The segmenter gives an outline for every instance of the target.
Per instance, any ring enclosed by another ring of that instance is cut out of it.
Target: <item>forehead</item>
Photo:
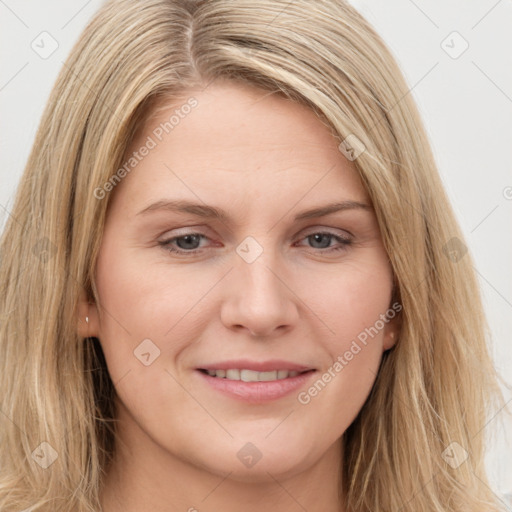
[[[140,206],[170,194],[174,197],[208,201],[207,197],[249,204],[294,201],[306,195],[312,200],[323,199],[327,192],[332,199],[367,201],[368,197],[353,163],[347,160],[338,149],[339,140],[334,137],[331,130],[311,109],[277,95],[243,84],[225,81],[211,83],[205,90],[191,88],[180,100],[167,104],[161,103],[148,119],[128,149],[125,160],[135,159],[133,168],[115,191],[127,204]]]

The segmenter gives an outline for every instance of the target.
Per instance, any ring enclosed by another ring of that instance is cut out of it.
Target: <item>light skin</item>
[[[81,335],[99,337],[116,390],[119,426],[116,457],[103,489],[102,502],[104,512],[217,511],[308,511],[339,512],[339,470],[342,460],[340,437],[358,414],[373,385],[383,352],[394,345],[395,322],[390,320],[306,406],[298,401],[298,392],[308,390],[349,348],[360,332],[373,325],[391,306],[392,273],[372,207],[353,163],[346,159],[329,129],[308,108],[246,85],[217,81],[207,88],[188,91],[182,103],[170,105],[150,120],[132,144],[128,154],[140,148],[155,127],[169,119],[175,109],[193,95],[199,103],[116,187],[109,208],[95,275],[101,307],[81,302],[81,315],[89,317],[89,323],[81,327]],[[205,383],[197,368],[205,364],[241,358],[259,361],[282,359],[315,368],[315,375],[297,392],[263,404],[251,404],[225,396]],[[139,213],[158,201],[186,200],[223,209],[227,219],[206,218],[161,207]],[[145,338],[161,350],[159,357],[146,367],[133,353]],[[250,264],[235,250],[248,237],[254,238],[264,251]],[[344,209],[319,217],[294,219],[304,211],[344,201]],[[249,441],[256,447],[262,458],[250,468],[236,455]],[[169,251],[169,247],[185,252],[179,255]],[[203,237],[176,238],[196,233]]]

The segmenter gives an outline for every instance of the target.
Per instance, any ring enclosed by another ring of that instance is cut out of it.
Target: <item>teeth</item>
[[[259,381],[269,381],[276,380],[277,378],[277,371],[269,371],[267,372],[259,372]]]
[[[240,371],[240,380],[244,381],[245,382],[257,382],[258,380],[259,372],[250,370],[249,370],[244,369]]]
[[[227,370],[226,371],[226,378],[230,380],[240,380],[240,370],[236,369],[229,369]]]
[[[227,370],[207,370],[208,375],[220,378],[225,378],[229,380],[240,380],[244,382],[265,382],[293,377],[297,376],[300,372],[296,371],[281,370],[273,371],[261,372],[245,369],[229,369]]]

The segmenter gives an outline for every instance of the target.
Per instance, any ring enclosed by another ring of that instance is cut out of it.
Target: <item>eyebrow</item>
[[[219,208],[186,200],[174,200],[162,199],[148,206],[136,214],[139,215],[145,215],[155,211],[164,211],[188,213],[200,217],[217,219],[223,222],[229,222],[229,215],[223,210]],[[340,211],[359,209],[371,211],[372,207],[365,203],[350,200],[346,200],[303,211],[295,216],[294,220],[300,220],[320,217]]]

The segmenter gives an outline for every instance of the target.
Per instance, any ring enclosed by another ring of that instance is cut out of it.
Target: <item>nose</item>
[[[277,265],[275,259],[264,253],[255,261],[249,264],[235,254],[235,267],[229,274],[229,286],[224,287],[225,295],[221,310],[221,320],[226,327],[232,330],[245,331],[254,337],[269,338],[276,335],[281,335],[295,326],[299,317],[297,302],[299,300],[293,291],[293,285],[282,270],[282,266]]]

